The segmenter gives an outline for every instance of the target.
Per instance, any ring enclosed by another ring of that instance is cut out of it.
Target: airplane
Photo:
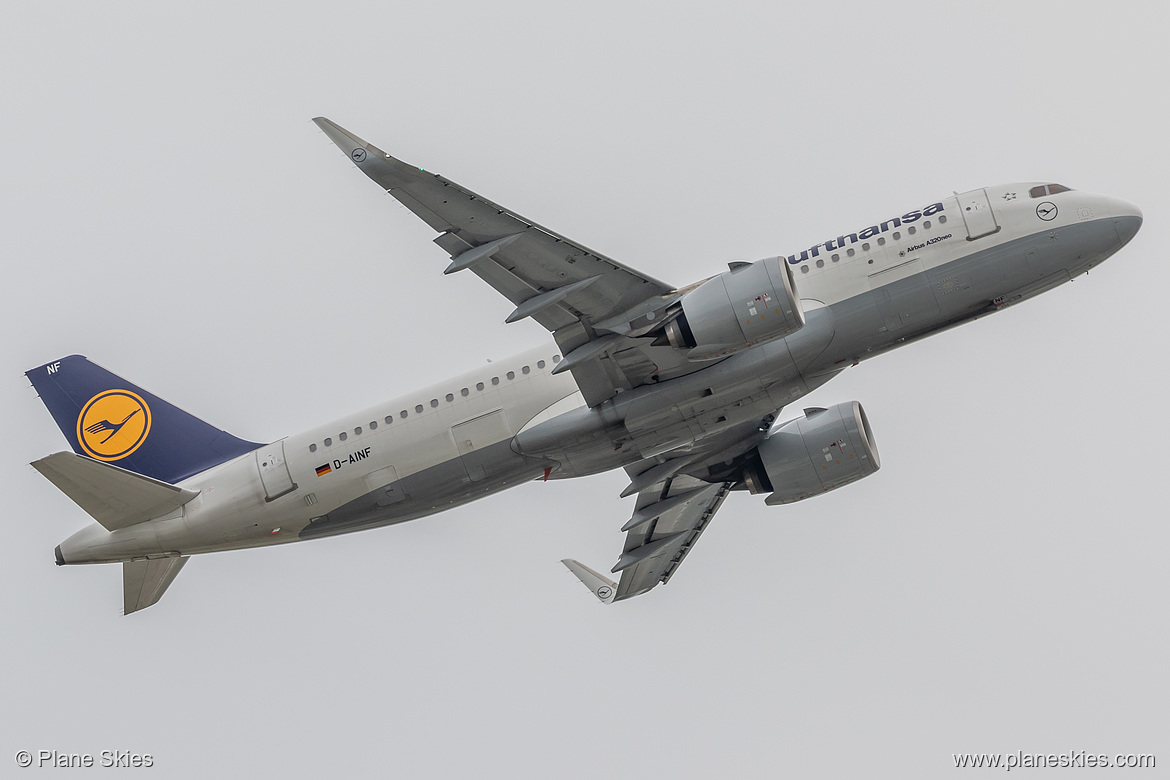
[[[515,305],[505,323],[531,319],[552,333],[553,342],[275,442],[254,443],[220,430],[76,354],[25,372],[71,446],[30,464],[94,519],[55,548],[57,565],[122,562],[125,615],[156,604],[192,555],[316,539],[414,520],[531,481],[582,477],[622,467],[631,479],[621,497],[635,496],[623,547],[609,577],[570,558],[562,562],[603,604],[627,600],[670,580],[732,490],[763,496],[769,507],[804,500],[865,478],[881,466],[871,425],[858,401],[802,410],[777,425],[782,411],[851,366],[911,342],[1016,305],[1088,271],[1129,243],[1143,223],[1140,209],[1122,200],[1046,182],[1009,183],[953,194],[833,235],[805,249],[753,262],[732,262],[726,271],[682,287],[659,281],[528,220],[438,175],[401,161],[323,117],[312,120],[362,172],[439,234],[433,241],[451,257],[443,273],[469,272],[479,277]]]

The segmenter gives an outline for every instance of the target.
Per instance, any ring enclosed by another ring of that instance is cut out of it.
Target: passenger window
[[[324,445],[327,447],[331,446],[332,442],[332,439],[328,437],[324,439]]]
[[[868,242],[862,244],[862,250],[868,252],[870,249],[870,245]]]
[[[500,380],[499,381],[499,377],[492,377],[491,382],[492,385],[498,385]]]
[[[316,442],[309,445],[309,450],[311,453],[316,452],[317,448]]]
[[[559,363],[561,359],[561,355],[554,355],[552,359],[553,359],[554,364]]]
[[[437,399],[431,399],[430,404],[431,408],[437,408],[437,407],[439,403]]]
[[[393,417],[389,415],[387,416],[386,416],[384,420],[385,424],[389,425],[392,423]]]
[[[515,376],[515,372],[514,371],[511,371],[507,372],[506,376],[508,380],[514,380]]]
[[[476,390],[479,391],[483,391],[484,389],[484,383],[479,381],[476,385]]]
[[[359,435],[362,433],[362,429],[359,425],[358,427],[355,427],[354,431],[355,435]]]
[[[401,410],[400,413],[400,418],[405,419],[408,417],[408,411],[406,410]]]
[[[445,399],[448,403],[453,402],[454,398],[453,394],[450,393],[446,394]]]
[[[840,257],[839,254],[834,253],[831,257],[832,262],[838,262]]]
[[[947,220],[947,218],[945,215],[941,215],[937,218],[940,224],[945,224]]]
[[[852,257],[855,255],[855,251],[853,248],[849,248],[848,250],[847,248],[847,256]]]
[[[469,394],[469,389],[467,388],[462,388],[461,391],[461,396],[466,398]]]
[[[815,265],[819,268],[823,268],[824,266],[824,260],[822,259],[818,259]]]
[[[421,404],[415,406],[415,412],[420,414],[423,412],[424,408]]]
[[[346,441],[347,439],[347,433],[345,432],[341,432],[338,437],[340,441]]]
[[[908,228],[908,234],[913,235],[916,233],[916,229],[913,225]]]
[[[547,363],[543,360],[539,360],[537,363],[537,368],[540,369],[544,369]]]
[[[370,430],[376,430],[378,426],[378,425],[377,421],[371,421],[370,420],[369,425]]]
[[[932,223],[928,220],[924,220],[923,225],[924,229],[930,229]]]
[[[522,367],[522,373],[526,375],[530,373],[530,367],[526,365]]]
[[[803,264],[802,266],[801,264],[801,272],[804,273],[808,273],[809,271],[807,264]]]
[[[884,237],[878,237],[877,241],[879,246],[884,246],[886,242]],[[894,236],[895,240],[898,236],[898,235],[895,231]]]
[[[896,230],[892,235],[893,239],[896,240],[900,240],[900,233]]]

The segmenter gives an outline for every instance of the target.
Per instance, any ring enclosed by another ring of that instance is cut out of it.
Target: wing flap
[[[665,306],[674,288],[570,240],[441,177],[400,161],[323,117],[313,120],[359,169],[440,234],[435,242],[453,256],[449,271],[467,268],[516,306],[508,321],[530,317],[554,334],[559,347],[567,354],[599,337],[593,324],[612,321],[629,311],[652,312]],[[625,364],[635,369],[631,378],[614,360],[601,353],[569,369],[590,406],[597,405],[622,390],[635,387],[661,372],[684,373],[694,370],[665,347],[655,354],[647,342],[609,343],[612,348],[637,346],[649,352],[634,362],[627,358]]]
[[[667,582],[690,551],[730,491],[732,483],[706,483],[690,477],[679,477],[671,480],[664,490],[648,490],[639,495],[635,513],[646,511],[654,513],[654,506],[685,495],[690,498],[669,505],[651,521],[637,524],[628,531],[622,560],[630,556],[638,559],[622,569],[615,602],[647,592],[659,584]],[[638,558],[640,550],[650,553]]]
[[[68,496],[109,532],[160,517],[184,505],[199,494],[185,489],[70,452],[59,452],[30,464]]]

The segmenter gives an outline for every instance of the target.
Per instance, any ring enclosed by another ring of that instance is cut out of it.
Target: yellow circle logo
[[[139,395],[126,390],[117,389],[102,392],[88,401],[78,417],[77,430],[78,441],[88,455],[98,460],[107,461],[119,460],[133,453],[145,440],[151,429],[151,417],[149,408]]]

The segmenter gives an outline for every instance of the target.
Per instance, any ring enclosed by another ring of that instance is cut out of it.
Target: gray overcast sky
[[[0,121],[3,284],[6,562],[0,575],[0,768],[19,750],[150,752],[157,776],[385,776],[944,777],[956,752],[1149,752],[1170,766],[1165,485],[1167,265],[1155,242],[1168,212],[1165,3],[784,3],[341,3],[322,4],[23,4],[9,9],[0,36]],[[781,254],[959,190],[1034,178],[1119,196],[1142,206],[1147,224],[1129,247],[1100,269],[1033,302],[852,369],[807,399],[814,404],[860,399],[874,427],[885,468],[866,482],[783,509],[735,493],[670,585],[615,608],[601,608],[558,562],[568,555],[604,569],[617,557],[630,508],[621,474],[524,487],[424,521],[308,544],[195,558],[156,608],[122,619],[120,567],[54,568],[51,549],[88,518],[26,464],[67,446],[21,373],[64,354],[81,353],[214,423],[250,440],[272,440],[548,339],[536,323],[501,324],[511,305],[470,275],[447,276],[431,230],[365,179],[309,120],[322,113],[382,147],[660,279],[682,286],[719,270],[726,261]]]

